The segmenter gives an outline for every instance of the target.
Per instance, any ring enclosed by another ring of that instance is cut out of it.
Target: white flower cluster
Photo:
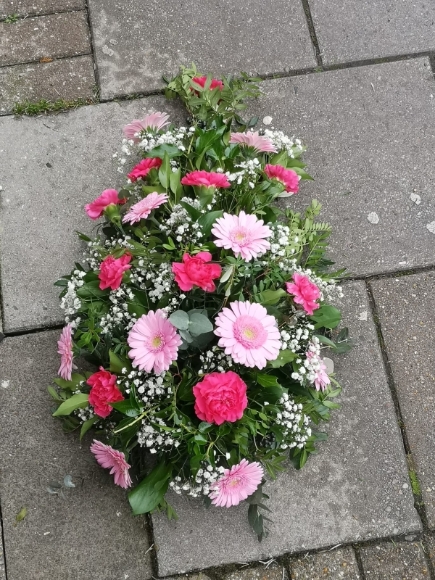
[[[307,321],[304,316],[298,319],[298,324],[294,326],[285,325],[281,327],[280,333],[282,341],[282,349],[284,350],[288,349],[295,353],[301,353],[306,351],[311,334],[314,329],[314,325]]]
[[[293,372],[291,376],[295,380],[299,381],[302,385],[306,384],[311,385],[317,380],[327,377],[323,360],[320,355],[320,343],[317,337],[313,336],[306,350],[306,355],[303,361],[297,358],[296,363],[301,365],[297,372]]]
[[[303,413],[303,404],[297,404],[289,398],[288,394],[284,393],[280,400],[279,398],[278,404],[282,406],[282,410],[277,413],[276,418],[276,423],[282,427],[282,432],[283,438],[288,441],[280,444],[281,449],[293,448],[294,447],[303,448],[308,438],[312,432],[310,427],[308,427],[310,420],[308,416]]]
[[[281,131],[266,129],[264,132],[264,136],[268,138],[273,144],[278,151],[285,150],[287,151],[289,157],[293,158],[299,155],[307,149],[302,145],[302,142],[298,139],[290,138]]]
[[[198,471],[194,480],[182,480],[181,476],[176,476],[173,481],[170,482],[169,486],[174,492],[180,495],[184,492],[195,498],[202,494],[207,496],[211,491],[210,486],[220,478],[224,472],[224,467],[218,466],[214,468],[210,465],[203,464],[201,468]]]
[[[175,440],[173,436],[181,433],[181,429],[172,429],[169,431],[166,430],[167,426],[163,419],[156,417],[152,418],[153,425],[150,424],[150,418],[142,420],[142,427],[137,436],[138,444],[143,447],[143,446],[147,447],[150,453],[153,454],[163,451],[170,451],[173,447],[177,448],[180,444],[179,440]]]
[[[80,409],[81,408],[77,409],[72,413],[74,414],[83,422],[93,418],[94,416],[94,411],[92,407],[91,406],[87,406],[87,407]]]
[[[147,373],[139,370],[131,370],[127,376],[127,379],[121,381],[124,385],[126,394],[130,394],[131,389],[133,388],[141,400],[148,405],[155,403],[156,398],[159,400],[172,397],[172,389],[170,385],[165,385],[163,376],[151,376]],[[127,374],[127,369],[122,369],[123,374]]]
[[[81,307],[81,301],[76,293],[76,289],[84,285],[83,277],[84,279],[86,272],[79,270],[74,270],[71,277],[67,285],[66,292],[61,299],[60,306],[63,311],[64,309],[65,318],[65,322],[70,323],[72,328],[76,328],[80,321],[80,317],[74,320],[70,318],[78,312]]]
[[[199,356],[201,363],[201,367],[197,374],[201,376],[214,371],[224,372],[234,364],[230,356],[225,355],[225,354],[218,346],[214,346],[209,350]]]
[[[229,182],[235,182],[239,185],[242,184],[243,180],[246,179],[249,187],[253,189],[258,178],[258,173],[261,168],[259,160],[255,157],[254,159],[241,162],[240,164],[236,164],[235,167],[240,168],[240,170],[232,173],[228,171],[225,174]]]
[[[137,146],[147,152],[148,152],[157,147],[164,144],[173,145],[182,151],[185,151],[184,141],[187,136],[195,131],[195,127],[180,127],[169,130],[164,133],[145,132],[139,137],[143,138]]]
[[[129,313],[127,300],[134,300],[134,294],[128,286],[122,284],[117,290],[113,290],[110,292],[109,299],[111,303],[109,312],[101,317],[100,322],[101,333],[111,333],[114,328],[121,326],[127,330],[131,329],[137,319]]]
[[[268,256],[269,260],[277,261],[280,268],[284,272],[290,272],[294,271],[296,263],[295,259],[291,257],[299,249],[300,241],[298,236],[292,236],[291,229],[287,226],[279,223],[269,224],[269,226],[272,232],[272,236],[268,240],[271,245]],[[266,265],[268,262],[264,261],[262,265]]]
[[[173,234],[177,243],[182,244],[187,244],[193,242],[199,242],[203,236],[202,227],[196,222],[192,224],[192,219],[187,212],[181,205],[177,204],[172,209],[171,215],[164,223],[160,224],[159,229],[167,236]],[[197,203],[189,198],[183,198],[182,201],[188,203],[197,209],[198,201]],[[205,213],[206,209],[201,212]]]

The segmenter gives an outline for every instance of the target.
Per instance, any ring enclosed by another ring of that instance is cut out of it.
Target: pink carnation
[[[258,220],[256,216],[241,211],[238,216],[224,213],[223,217],[217,219],[211,231],[216,238],[215,243],[216,247],[221,247],[232,250],[236,256],[241,255],[245,261],[249,261],[253,258],[255,259],[266,252],[270,247],[270,243],[265,239],[272,235],[270,228],[264,224],[263,220]]]
[[[92,387],[89,394],[89,403],[93,406],[95,414],[101,417],[106,418],[114,409],[108,404],[122,401],[124,398],[116,384],[117,379],[117,375],[113,374],[101,367],[100,370],[89,377],[86,382]]]
[[[258,132],[248,132],[244,133],[240,132],[234,132],[236,133],[231,133],[231,137],[229,143],[232,143],[242,145],[249,147],[253,147],[257,152],[261,152],[276,153],[277,151],[272,142],[267,138],[258,134]]]
[[[212,79],[210,86],[210,90],[212,90],[216,88],[220,88],[218,89],[221,90],[225,87],[224,86],[223,82],[217,79]],[[207,76],[203,76],[201,77],[196,77],[192,78],[193,83],[194,82],[203,88],[204,88],[207,80]]]
[[[132,485],[132,481],[129,472],[130,465],[126,462],[124,453],[121,452],[99,441],[94,440],[90,448],[100,466],[104,468],[111,469],[110,473],[114,475],[114,480],[115,484],[120,486],[125,489],[130,487]]]
[[[118,289],[121,284],[124,272],[131,268],[130,262],[132,258],[131,253],[125,253],[124,255],[117,259],[110,255],[104,259],[100,266],[100,270],[98,277],[100,280],[99,289],[104,290],[110,287],[113,290]]]
[[[308,315],[312,315],[314,310],[319,309],[319,304],[315,301],[322,297],[319,288],[305,276],[295,272],[292,277],[293,279],[293,283],[289,282],[286,283],[286,289],[288,293],[294,295],[293,299],[295,303],[300,304]]]
[[[58,371],[59,376],[65,380],[71,380],[72,371],[73,367],[73,353],[72,330],[72,326],[69,324],[63,328],[61,335],[58,342],[58,352],[61,356],[61,362],[60,367]]]
[[[132,170],[128,175],[128,177],[132,182],[136,182],[140,178],[144,179],[153,168],[159,168],[163,161],[159,158],[147,158],[139,162]]]
[[[299,186],[300,176],[296,172],[291,169],[286,169],[284,166],[267,164],[264,169],[267,176],[271,179],[276,179],[284,185],[286,193],[282,193],[277,197],[287,197],[294,194],[298,192]]]
[[[180,180],[183,185],[198,186],[218,188],[226,188],[231,187],[231,183],[227,179],[225,175],[221,173],[211,172],[201,170],[199,171],[194,171],[189,173]]]
[[[235,506],[255,492],[262,480],[264,473],[263,469],[258,462],[249,463],[245,458],[240,463],[226,470],[221,478],[210,486],[211,491],[209,495],[214,505],[221,507],[228,507]]]
[[[101,195],[91,203],[86,205],[85,208],[87,214],[91,219],[95,220],[99,218],[107,207],[112,204],[124,204],[126,201],[126,199],[119,199],[117,190],[112,189],[104,190]]]
[[[216,288],[213,280],[221,276],[222,269],[220,265],[208,263],[212,260],[212,255],[208,252],[200,252],[193,257],[186,253],[182,257],[183,263],[172,263],[172,270],[175,275],[175,280],[182,291],[190,291],[194,286],[198,286],[205,291],[210,292],[214,292]]]
[[[224,373],[214,372],[206,375],[202,381],[196,384],[193,388],[193,393],[195,397],[195,412],[198,418],[209,423],[220,425],[225,421],[234,422],[238,420],[243,416],[243,412],[248,403],[246,394],[247,386],[237,373],[229,371]]]
[[[136,119],[134,120],[123,128],[124,135],[127,139],[132,140],[136,143],[140,142],[138,136],[143,131],[147,129],[158,131],[169,124],[168,119],[169,117],[166,113],[156,112],[146,116],[145,118],[140,120]]]
[[[123,219],[124,223],[129,222],[127,223],[133,224],[140,221],[142,219],[146,219],[150,214],[152,210],[157,208],[168,200],[168,194],[161,194],[154,192],[148,195],[143,199],[137,203],[130,207],[129,211],[126,214]]]

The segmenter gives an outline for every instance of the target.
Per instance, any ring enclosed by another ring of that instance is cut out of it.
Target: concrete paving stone
[[[355,275],[365,275],[435,264],[434,235],[426,226],[435,220],[435,166],[432,162],[432,152],[435,148],[435,86],[428,59],[412,60],[267,81],[262,84],[265,95],[249,109],[262,120],[266,116],[272,116],[272,125],[258,124],[259,128],[275,128],[302,139],[309,149],[303,158],[308,164],[307,170],[315,178],[315,182],[303,182],[298,195],[287,200],[290,207],[302,210],[313,197],[323,204],[321,219],[332,223],[331,254],[340,267],[345,266]]]
[[[6,575],[3,546],[1,541],[0,543],[0,580],[7,580]],[[0,523],[0,531],[2,534],[2,528]]]
[[[427,580],[430,576],[422,546],[418,543],[390,543],[374,546],[364,547],[360,549],[360,553],[363,569],[368,580]]]
[[[202,572],[197,573],[199,574],[185,574],[180,576],[168,578],[164,579],[166,580],[211,580],[209,576]]]
[[[329,440],[319,445],[319,453],[310,459],[301,472],[289,467],[276,481],[268,484],[266,491],[271,497],[268,503],[272,510],[269,536],[260,543],[250,529],[247,520],[247,504],[227,509],[212,507],[206,510],[201,501],[173,494],[167,499],[179,515],[178,521],[168,521],[162,513],[152,516],[159,571],[162,576],[230,563],[263,560],[285,553],[298,552],[366,539],[405,533],[421,529],[421,523],[414,508],[411,490],[405,487],[409,482],[403,446],[385,373],[374,324],[371,318],[364,283],[357,282],[345,285],[345,297],[342,302],[344,321],[359,347],[347,354],[334,357],[337,378],[343,386],[342,408],[334,413],[329,428],[321,426],[320,430],[329,430]]]
[[[163,9],[160,0],[151,0],[145,3],[141,0],[89,0],[89,5],[102,97],[108,99],[114,96],[163,88],[162,74],[177,74],[180,64],[187,65],[194,61],[201,71],[213,73],[217,75],[244,72],[262,74],[317,66],[301,2],[278,0],[268,4],[266,17],[264,2],[257,0],[242,2],[235,0],[204,0],[199,10],[197,0],[187,0],[180,4],[174,1],[167,2]]]
[[[70,101],[78,99],[90,99],[94,97],[95,91],[95,77],[92,57],[86,55],[69,59],[55,60],[49,63],[34,63],[0,68],[0,114],[12,113],[15,102],[30,101],[34,102],[43,99],[54,101],[58,99],[62,99]]]
[[[354,552],[351,548],[344,548],[331,551],[322,552],[314,554],[307,554],[290,560],[289,565],[291,576],[291,580],[360,580],[360,576]]]
[[[264,565],[253,568],[245,568],[228,574],[223,576],[223,580],[288,580],[288,576],[286,570],[282,566],[276,565],[268,566]]]
[[[14,14],[19,16],[40,15],[60,12],[85,9],[86,7],[84,0],[0,0],[0,19],[3,19],[10,15]]]
[[[426,536],[426,540],[428,545],[428,555],[431,561],[433,566],[435,567],[435,537],[431,535],[432,536]]]
[[[4,66],[36,61],[45,58],[57,58],[74,56],[91,53],[91,49],[86,11],[77,11],[20,20],[14,24],[0,23],[0,66]]]
[[[91,438],[80,444],[77,432],[66,436],[62,431],[61,424],[50,416],[53,406],[46,389],[57,373],[59,362],[55,346],[60,332],[52,331],[4,339],[0,346],[0,381],[8,381],[8,387],[0,389],[2,437],[0,441],[2,462],[0,485],[7,565],[8,580],[87,580],[91,578],[109,580],[149,580],[152,574],[149,556],[147,534],[142,517],[135,518],[131,515],[125,491],[115,485],[108,471],[99,468],[88,448]],[[65,489],[61,495],[53,495],[46,491],[51,482],[60,483],[69,473],[78,486],[73,489]],[[17,522],[16,518],[23,507],[28,511],[23,519]]]
[[[83,206],[97,197],[105,189],[118,187],[124,182],[113,154],[120,151],[123,126],[135,118],[140,118],[152,110],[163,110],[171,114],[171,118],[177,123],[176,104],[157,96],[135,101],[86,106],[62,115],[15,119],[11,117],[0,117],[0,180],[3,190],[0,194],[0,227],[2,287],[5,332],[9,332],[61,323],[63,319],[58,300],[58,289],[52,285],[59,277],[70,272],[76,260],[81,260],[84,244],[77,239],[76,230],[88,233],[95,232],[95,224],[85,214]],[[177,121],[185,123],[185,116],[179,112]]]
[[[309,0],[311,10],[324,64],[333,64],[351,61],[428,51],[435,49],[435,5],[425,0],[384,0],[380,3],[369,0]]]
[[[372,283],[373,293],[378,310],[387,353],[391,367],[406,430],[420,485],[430,527],[435,529],[435,467],[433,459],[435,452],[435,434],[433,428],[433,419],[435,412],[435,378],[434,374],[435,360],[435,353],[431,343],[435,321],[435,272],[429,272],[399,278],[378,280]]]

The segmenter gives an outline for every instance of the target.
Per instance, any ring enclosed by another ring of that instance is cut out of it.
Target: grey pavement
[[[291,558],[289,564],[292,580],[334,580],[339,578],[343,580],[360,580],[361,577],[354,551],[350,548],[340,548],[329,551],[324,551],[313,554],[304,554],[296,558]]]

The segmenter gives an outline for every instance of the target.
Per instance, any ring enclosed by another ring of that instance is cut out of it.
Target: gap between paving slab
[[[84,9],[86,9],[85,0],[0,0],[0,19],[4,19],[13,14],[25,17],[33,15],[41,15],[53,13]]]

